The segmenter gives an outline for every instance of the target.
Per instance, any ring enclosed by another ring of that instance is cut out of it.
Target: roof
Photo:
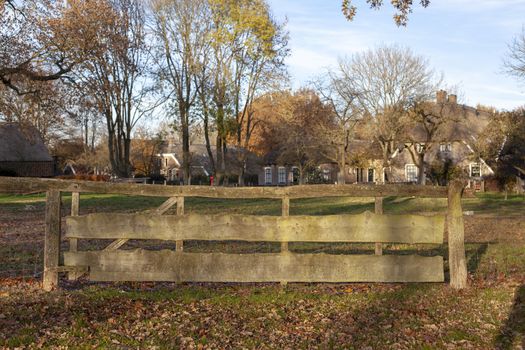
[[[54,161],[35,127],[29,126],[22,127],[17,123],[0,123],[0,162],[12,161],[23,162]]]
[[[469,142],[473,140],[486,128],[490,121],[490,113],[468,106],[459,104],[450,104],[445,112],[451,115],[451,120],[440,132],[437,138],[441,141],[465,141]],[[423,142],[426,141],[427,134],[420,123],[409,131],[412,140]],[[439,105],[432,103],[431,106],[435,111],[435,115],[440,115]]]
[[[375,140],[368,140],[354,139],[349,141],[347,152],[352,156],[364,156],[370,159],[383,159],[382,149],[379,143]]]
[[[197,167],[201,167],[209,173],[212,173],[212,165],[209,157],[207,148],[205,144],[190,144],[190,165],[195,169]],[[237,173],[240,166],[237,156],[239,151],[237,147],[229,146],[226,155],[227,160],[226,163],[227,167],[226,171],[229,173]],[[182,165],[182,145],[177,143],[171,143],[165,142],[161,148],[160,154],[173,154],[178,163]],[[257,156],[250,152],[248,152],[246,172],[248,174],[256,172],[258,163],[262,161]],[[216,147],[211,144],[211,150],[214,157],[216,157]]]

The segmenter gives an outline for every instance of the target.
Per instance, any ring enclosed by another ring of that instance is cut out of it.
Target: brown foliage
[[[0,80],[3,85],[15,91],[20,95],[37,91],[39,87],[27,83],[32,82],[43,82],[56,80],[71,72],[76,65],[85,60],[86,54],[93,51],[105,36],[101,29],[105,27],[102,23],[108,21],[107,1],[97,0],[88,2],[77,0],[68,1],[66,6],[62,1],[34,0],[29,0],[22,2],[9,2],[0,6],[2,13],[3,22],[0,28]]]

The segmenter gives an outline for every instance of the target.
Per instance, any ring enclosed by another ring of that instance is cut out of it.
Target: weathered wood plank
[[[143,214],[132,214],[100,213],[66,218],[67,237],[89,239],[140,239],[179,240],[232,240],[255,241],[296,242],[325,242],[438,243],[443,243],[444,215],[425,216],[411,215],[378,215],[368,212],[356,215],[306,216],[292,216],[288,217],[272,216],[226,215],[198,215],[194,214],[177,216],[151,216]]]
[[[286,196],[282,198],[282,215],[283,217],[287,217],[289,216],[290,206],[290,198]],[[281,242],[281,252],[288,252],[289,250],[289,246],[287,241],[285,242]]]
[[[307,185],[284,187],[240,187],[230,188],[215,186],[172,186],[97,182],[49,179],[21,178],[4,177],[0,179],[0,193],[27,193],[44,192],[50,190],[59,190],[63,192],[85,192],[164,197],[174,197],[178,196],[187,197],[232,198],[270,198],[279,199],[285,196],[292,198],[340,197],[344,196],[365,197],[406,196],[447,198],[447,191],[445,187],[398,184],[372,185],[359,184],[345,185]]]
[[[171,207],[179,202],[179,198],[177,197],[173,197],[169,198],[162,204],[152,212],[147,211],[148,215],[162,215],[170,209]],[[104,250],[111,251],[117,250],[129,241],[129,239],[117,239],[108,245]],[[74,239],[70,239],[70,241],[72,240]]]
[[[449,184],[448,191],[448,208],[447,225],[448,235],[449,257],[450,281],[451,286],[456,289],[467,288],[467,272],[465,251],[464,242],[464,228],[463,213],[461,203],[461,196],[465,184],[459,181],[454,181]]]
[[[184,197],[178,197],[177,200],[177,215],[184,215],[184,204],[185,202]],[[183,240],[176,240],[176,251],[178,252],[182,252],[184,243]]]
[[[49,291],[55,288],[58,283],[58,273],[56,269],[59,265],[60,247],[61,223],[61,195],[59,191],[55,190],[49,190],[46,195],[45,224],[44,262],[43,283],[43,288],[45,291]]]
[[[179,253],[168,250],[158,251],[136,250],[132,251],[102,252],[68,252],[64,254],[65,266],[90,266],[90,279],[101,281],[164,281],[187,282],[278,282],[282,281],[293,282],[444,282],[443,259],[440,255],[433,257],[390,255],[377,256],[363,255],[295,254],[234,254],[212,253]]]
[[[375,210],[375,214],[382,215],[383,213],[383,197],[376,197],[375,200],[374,206]],[[382,243],[376,243],[375,246],[375,255],[382,255],[383,253],[383,247]]]
[[[172,206],[177,204],[178,200],[178,198],[176,197],[170,197],[160,206],[151,214],[156,215],[162,215],[168,211]]]
[[[80,195],[77,191],[72,193],[71,202],[71,216],[79,216]],[[73,252],[79,251],[78,250],[78,241],[76,238],[73,238],[69,239],[69,250]],[[69,271],[68,274],[68,279],[70,280],[74,280],[78,279],[81,275],[75,271]]]

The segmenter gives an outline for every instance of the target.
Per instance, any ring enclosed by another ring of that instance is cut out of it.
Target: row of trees
[[[148,2],[133,0],[109,0],[52,2],[44,0],[30,0],[22,3],[1,1],[0,9],[6,21],[1,30],[2,51],[0,57],[1,113],[4,119],[10,121],[28,116],[55,125],[63,125],[66,116],[82,129],[85,145],[93,147],[99,118],[103,119],[106,125],[108,154],[112,170],[117,176],[128,177],[133,172],[130,160],[133,133],[139,122],[154,113],[164,112],[181,135],[184,175],[187,183],[190,173],[190,134],[193,125],[198,123],[203,128],[209,156],[212,160],[213,172],[220,176],[225,172],[225,154],[230,143],[244,150],[257,123],[252,122],[251,106],[256,96],[282,82],[285,75],[284,59],[287,54],[287,34],[283,24],[275,21],[265,0],[152,0]],[[42,126],[40,130],[44,137],[53,128]],[[239,152],[241,165],[246,162],[246,152]],[[49,109],[53,109],[56,119],[50,119]],[[212,152],[212,144],[216,144],[216,152]],[[33,108],[35,113],[26,113]]]
[[[428,103],[442,84],[442,78],[431,69],[427,60],[402,47],[384,46],[339,60],[339,65],[312,81],[309,86],[294,93],[281,88],[287,84],[284,60],[288,53],[288,36],[284,25],[273,18],[266,0],[107,0],[54,2],[45,0],[11,1],[2,0],[0,10],[4,20],[0,33],[0,115],[2,119],[35,125],[47,141],[73,133],[72,129],[80,129],[85,151],[94,154],[103,123],[108,160],[115,175],[129,177],[134,167],[130,159],[155,153],[161,141],[160,135],[136,131],[140,121],[162,111],[180,136],[185,183],[190,182],[190,140],[197,129],[202,133],[214,174],[219,180],[232,167],[226,154],[234,148],[240,183],[242,185],[249,150],[263,154],[275,151],[283,161],[298,166],[301,171],[321,160],[328,160],[339,164],[339,182],[344,183],[343,171],[352,154],[351,141],[357,134],[380,144],[387,179],[391,159],[403,141],[419,168],[420,182],[425,183],[425,155],[445,137],[443,131],[460,116],[452,103]],[[523,35],[512,46],[507,65],[510,72],[523,78]],[[135,139],[139,152],[132,150],[132,138],[146,135],[155,147],[147,147]],[[408,15],[411,2],[395,2],[394,7]],[[417,127],[422,130],[423,138],[412,138],[410,131]],[[151,170],[151,160],[141,162],[141,171]],[[381,2],[369,1],[370,6],[380,6]],[[346,2],[350,16],[354,9]]]

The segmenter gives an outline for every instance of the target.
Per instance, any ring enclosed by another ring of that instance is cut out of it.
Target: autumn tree
[[[331,108],[322,101],[315,91],[308,89],[300,89],[294,93],[287,91],[272,92],[257,99],[252,106],[256,120],[260,122],[260,128],[253,134],[253,151],[262,155],[267,154],[275,154],[275,160],[282,164],[294,165],[299,170],[299,184],[304,183],[308,171],[320,162],[324,161],[325,148],[329,147],[324,135],[319,132],[320,129],[327,130],[334,127]]]
[[[250,107],[257,96],[264,92],[277,88],[285,78],[286,72],[284,60],[288,53],[288,35],[283,24],[276,22],[271,16],[269,6],[266,1],[248,0],[246,6],[246,19],[242,14],[235,19],[243,30],[240,37],[240,42],[236,50],[233,80],[233,111],[235,118],[234,128],[235,143],[240,167],[239,176],[239,185],[244,185],[244,177],[251,136],[258,125],[258,121]]]
[[[281,79],[284,71],[284,64],[283,60],[287,53],[287,35],[282,24],[277,23],[271,16],[268,4],[263,0],[245,0],[241,1],[221,0],[210,0],[208,4],[211,17],[210,39],[206,45],[209,49],[208,55],[203,56],[205,63],[201,65],[201,70],[198,76],[199,101],[202,113],[208,152],[216,178],[220,179],[226,173],[228,144],[236,145],[235,151],[240,168],[239,184],[243,185],[246,162],[251,135],[258,122],[253,119],[253,112],[250,108],[255,98]],[[216,131],[216,153],[212,155],[209,137],[209,130],[212,126]]]
[[[343,84],[356,95],[356,101],[362,114],[362,118],[366,122],[368,134],[380,144],[383,155],[383,166],[388,180],[390,162],[405,127],[405,122],[406,111],[416,102],[429,100],[441,84],[441,80],[430,67],[426,59],[413,53],[410,49],[397,46],[384,46],[356,54],[349,58],[340,60],[339,69]]]
[[[306,171],[326,159],[327,150],[331,149],[332,145],[328,144],[325,131],[338,128],[334,122],[332,110],[330,106],[323,103],[315,91],[306,89],[301,89],[290,96],[289,108],[289,113],[283,115],[279,125],[275,128],[279,143],[279,156],[278,158],[281,163],[294,165],[299,169],[299,181],[302,185],[305,179]]]
[[[144,127],[140,127],[135,133],[132,142],[132,146],[131,159],[133,167],[136,173],[144,175],[150,175],[154,173],[157,167],[157,156],[160,152],[165,136],[162,131],[158,132],[153,132]]]
[[[57,80],[72,72],[74,67],[85,60],[85,55],[92,50],[98,41],[99,30],[106,19],[105,13],[100,5],[100,0],[85,2],[80,0],[60,1],[34,0],[16,1],[0,0],[0,13],[2,20],[0,27],[0,83],[21,95],[35,92],[41,87],[33,83]],[[78,16],[79,12],[88,16]]]
[[[391,5],[395,8],[396,12],[393,17],[395,22],[398,26],[405,26],[407,23],[409,14],[412,12],[413,0],[391,0]],[[349,21],[353,20],[355,16],[358,8],[354,5],[352,0],[342,0],[342,11],[344,15]],[[383,0],[366,0],[367,4],[373,9],[378,9],[383,6],[384,2]],[[426,7],[430,4],[430,0],[420,0],[419,2],[422,7]]]
[[[100,4],[108,18],[104,27],[99,28],[99,32],[104,34],[96,39],[98,44],[91,52],[88,60],[84,62],[75,77],[82,91],[93,98],[99,111],[105,118],[108,138],[107,143],[113,173],[120,177],[130,177],[132,173],[130,157],[132,132],[138,122],[155,108],[156,104],[152,103],[153,89],[148,73],[148,68],[151,62],[150,49],[147,44],[145,25],[145,11],[142,1],[134,0],[108,0]],[[89,12],[74,12],[78,17],[96,15]]]

